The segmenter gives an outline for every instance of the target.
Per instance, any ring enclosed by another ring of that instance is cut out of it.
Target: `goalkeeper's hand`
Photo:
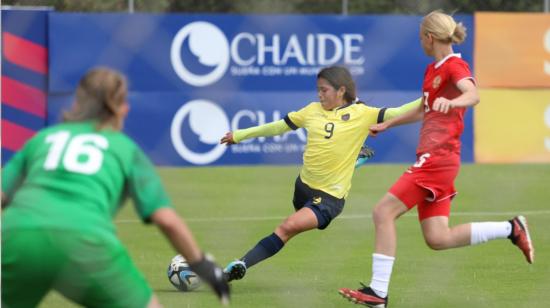
[[[207,256],[203,255],[202,259],[199,261],[189,265],[192,271],[199,275],[202,280],[203,281],[209,284],[217,295],[223,305],[228,305],[230,298],[230,290],[229,285],[221,267],[220,267],[215,263]]]
[[[364,164],[370,159],[373,157],[375,153],[374,150],[369,147],[365,145],[363,145],[361,149],[355,164],[355,168],[357,169],[358,168]]]

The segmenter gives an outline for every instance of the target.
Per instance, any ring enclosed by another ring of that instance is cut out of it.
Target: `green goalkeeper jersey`
[[[121,132],[109,129],[97,130],[95,122],[75,122],[59,124],[42,130],[29,140],[21,150],[12,157],[2,170],[2,191],[8,199],[8,206],[2,216],[2,230],[29,228],[48,228],[77,231],[82,230],[114,233],[113,217],[126,198],[131,198],[141,219],[148,222],[151,215],[159,208],[170,207],[171,203],[152,164],[139,147],[129,138]]]

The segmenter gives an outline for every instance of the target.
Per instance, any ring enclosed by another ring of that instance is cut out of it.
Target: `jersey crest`
[[[435,90],[436,89],[440,86],[441,82],[442,81],[441,76],[438,75],[433,79],[432,86]]]

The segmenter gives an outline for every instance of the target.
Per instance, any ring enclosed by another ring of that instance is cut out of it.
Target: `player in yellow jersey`
[[[351,179],[355,168],[356,160],[363,144],[369,133],[369,126],[399,115],[419,106],[420,99],[397,108],[377,108],[368,106],[356,98],[356,87],[349,71],[342,67],[335,66],[322,69],[317,76],[317,89],[320,102],[311,103],[299,111],[291,112],[282,120],[258,126],[227,133],[221,140],[222,144],[231,145],[254,137],[279,135],[302,127],[307,130],[307,141],[303,159],[303,167],[296,181],[293,201],[295,212],[283,221],[272,234],[263,239],[240,259],[232,262],[224,269],[229,281],[243,278],[248,268],[275,254],[293,237],[302,232],[317,228],[321,230],[325,229],[335,217],[341,213],[351,185]]]

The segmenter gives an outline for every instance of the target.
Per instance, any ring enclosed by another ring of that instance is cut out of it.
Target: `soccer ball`
[[[174,286],[181,291],[191,291],[197,289],[201,285],[201,281],[198,275],[191,270],[188,263],[183,256],[177,255],[172,259],[167,271],[167,275],[170,282]]]

